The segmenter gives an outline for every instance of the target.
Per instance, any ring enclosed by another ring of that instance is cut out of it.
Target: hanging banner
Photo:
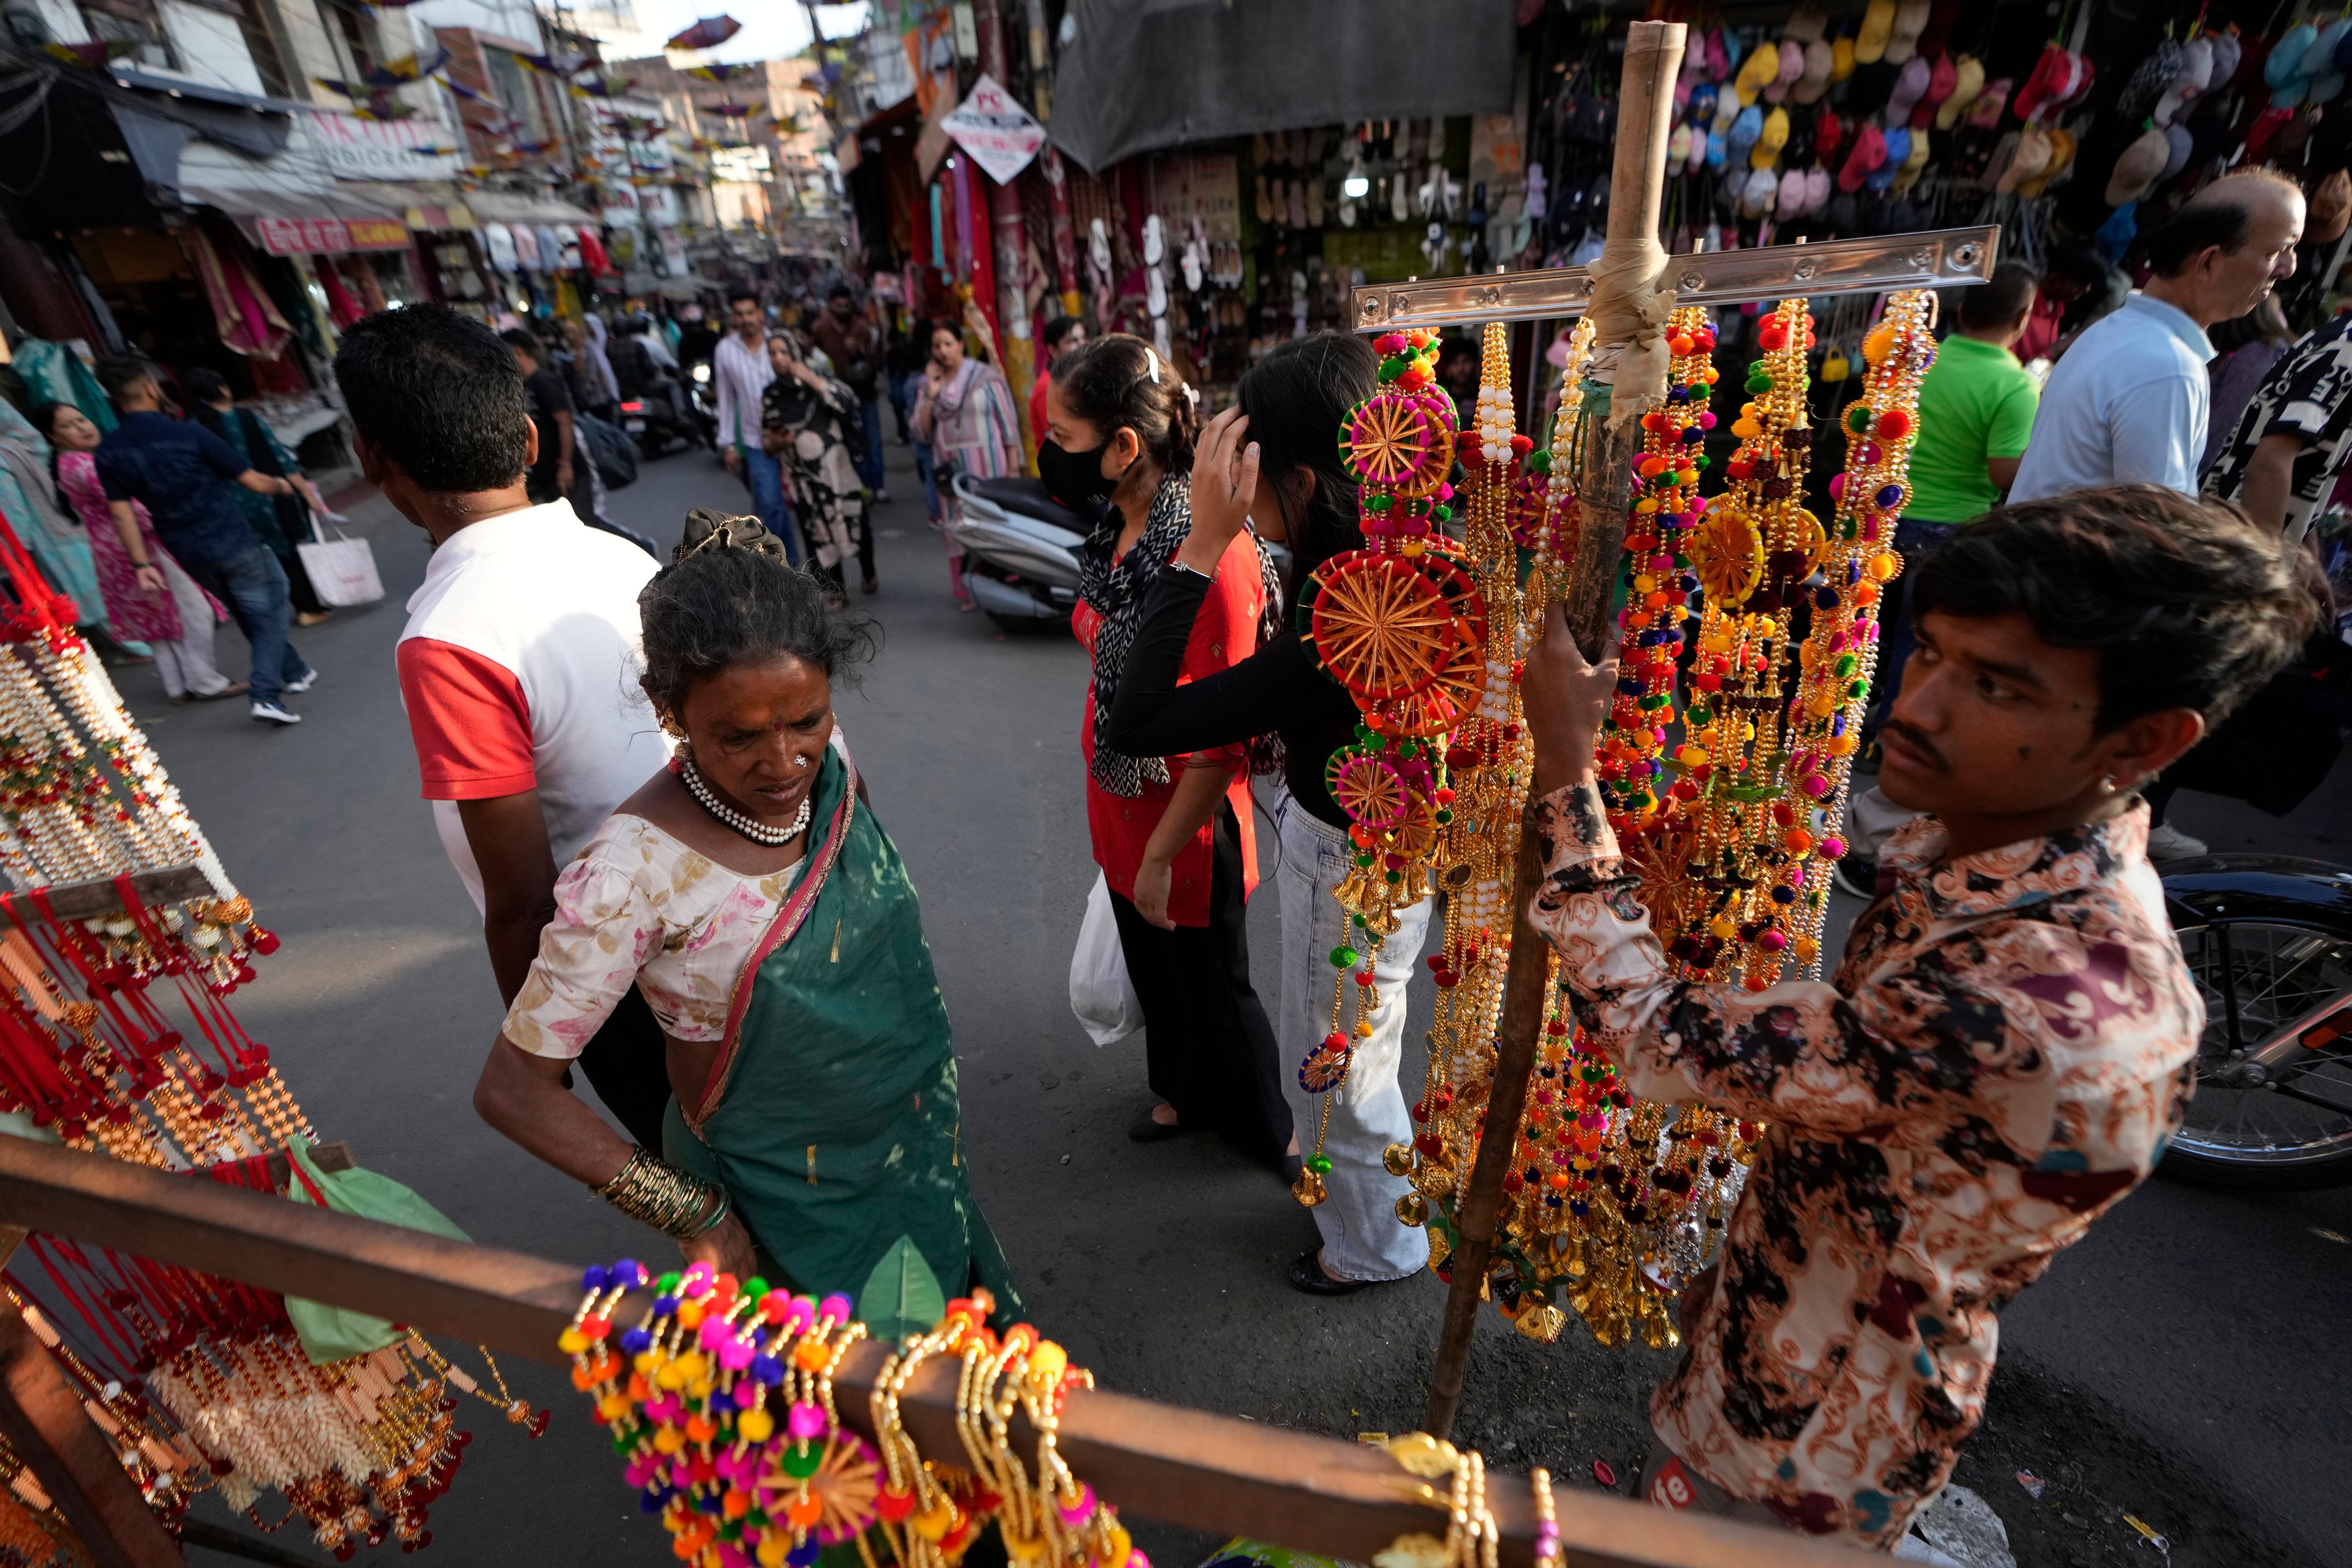
[[[947,135],[1000,184],[1009,184],[1034,157],[1046,140],[1045,130],[1016,100],[986,73],[982,73],[967,99],[940,123]]]
[[[265,252],[276,256],[341,254],[353,251],[405,249],[410,243],[408,227],[399,220],[384,218],[281,218],[266,216],[252,219],[253,232]]]

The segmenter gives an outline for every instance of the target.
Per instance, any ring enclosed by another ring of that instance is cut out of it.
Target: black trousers
[[[1280,1085],[1285,1066],[1269,1020],[1250,980],[1242,858],[1236,821],[1229,804],[1221,803],[1214,822],[1209,924],[1167,931],[1146,921],[1130,901],[1113,891],[1111,901],[1128,970],[1145,1016],[1148,1082],[1153,1092],[1176,1109],[1181,1124],[1215,1132],[1245,1153],[1272,1163],[1285,1154],[1293,1123]]]
[[[664,1115],[672,1091],[667,1070],[665,1037],[653,1013],[639,991],[632,985],[604,1026],[588,1042],[577,1062],[599,1097],[637,1142],[656,1155],[662,1151]]]

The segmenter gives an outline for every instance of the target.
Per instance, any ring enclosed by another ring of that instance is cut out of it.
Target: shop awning
[[[1234,136],[1375,119],[1502,112],[1513,108],[1515,21],[1513,0],[1459,0],[1438,7],[1420,0],[1125,0],[1074,6],[1077,36],[1060,52],[1049,132],[1055,146],[1094,173],[1138,153]]]
[[[213,187],[183,184],[182,197],[190,203],[212,206],[231,217],[256,246],[272,255],[311,255],[404,248],[411,243],[402,205],[373,188],[341,185],[332,188]]]
[[[467,194],[466,204],[478,221],[488,223],[603,226],[598,216],[577,205],[546,195],[478,190]]]

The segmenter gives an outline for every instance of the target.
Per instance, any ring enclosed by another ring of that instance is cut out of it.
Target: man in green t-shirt
[[[1903,590],[1905,580],[1963,526],[2000,504],[2013,481],[2033,429],[2039,386],[2011,350],[2030,321],[2036,297],[2035,273],[2026,266],[2003,262],[1987,282],[1960,292],[1957,328],[1942,342],[1918,393],[1918,431],[1909,460],[1910,500],[1898,521],[1895,543],[1905,565],[1880,607],[1885,635],[1866,733],[1873,738],[1892,707],[1916,640],[1911,608]],[[1885,802],[1874,788],[1855,795],[1848,836],[1852,851],[1835,874],[1850,889],[1869,896],[1877,841],[1911,815]]]

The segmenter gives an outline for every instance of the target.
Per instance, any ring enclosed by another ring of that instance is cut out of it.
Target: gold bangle
[[[725,1189],[684,1172],[637,1146],[613,1178],[592,1190],[621,1212],[679,1240],[692,1240],[716,1226],[731,1206]]]

